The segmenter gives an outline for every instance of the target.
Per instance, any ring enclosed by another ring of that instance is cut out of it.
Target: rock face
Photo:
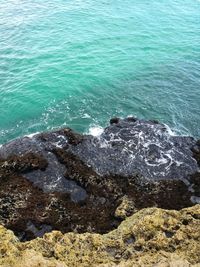
[[[200,158],[200,142],[190,137],[177,136],[170,134],[170,130],[166,126],[155,121],[146,121],[133,118],[121,119],[115,118],[110,121],[110,126],[104,129],[101,135],[97,137],[89,135],[81,135],[67,128],[52,132],[37,134],[31,137],[25,137],[17,139],[0,147],[0,223],[14,232],[23,241],[43,236],[47,232],[54,230],[65,232],[71,231],[80,233],[87,232],[106,233],[118,226],[122,220],[143,208],[154,206],[167,209],[180,209],[200,203],[200,174],[199,170]]]
[[[77,234],[79,233],[69,233],[63,234],[58,231],[46,234],[42,238],[38,238],[27,242],[19,242],[14,233],[0,225],[0,267],[37,267],[41,266],[50,267],[86,267],[91,266],[112,267],[116,266],[137,267],[200,267],[200,204],[180,211],[168,210],[168,211],[157,208],[148,208],[140,211],[129,217],[120,224],[117,229],[108,233],[103,235],[91,233]]]

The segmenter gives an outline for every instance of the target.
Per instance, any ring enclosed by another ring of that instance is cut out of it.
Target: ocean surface
[[[41,131],[68,126],[80,132],[94,133],[108,124],[109,119],[114,116],[121,116],[134,115],[140,118],[155,119],[167,124],[178,133],[200,137],[200,1],[196,0],[69,0],[0,0],[0,144],[17,137]]]

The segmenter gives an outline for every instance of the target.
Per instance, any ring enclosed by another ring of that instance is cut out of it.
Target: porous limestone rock
[[[116,218],[119,218],[123,220],[127,217],[136,212],[138,210],[135,207],[135,205],[133,200],[129,198],[125,195],[126,196],[122,197],[120,205],[116,208],[115,213],[116,214],[114,214]]]
[[[179,211],[171,210],[165,210],[157,208],[149,208],[143,209],[129,217],[120,224],[117,229],[103,235],[90,233],[79,234],[77,233],[69,233],[63,234],[58,231],[54,231],[45,235],[41,238],[34,239],[26,242],[21,242],[17,239],[12,231],[8,230],[2,226],[0,228],[0,266],[3,267],[66,267],[81,267],[95,266],[108,267],[114,266],[127,267],[144,267],[148,266],[157,267],[189,267],[191,266],[200,267],[200,205],[196,205]]]

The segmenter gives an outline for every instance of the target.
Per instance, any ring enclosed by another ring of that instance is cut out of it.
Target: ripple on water
[[[13,138],[37,131],[54,128],[66,124],[81,132],[88,132],[92,125],[105,126],[110,117],[116,116],[125,117],[129,114],[134,114],[138,117],[147,119],[153,118],[168,124],[182,134],[187,134],[200,137],[199,127],[200,109],[199,110],[200,92],[199,88],[200,76],[199,44],[200,40],[199,28],[200,18],[200,6],[199,1],[193,0],[170,0],[165,3],[155,0],[151,1],[151,5],[147,2],[124,0],[112,1],[108,3],[104,1],[55,1],[49,0],[41,3],[31,0],[17,2],[10,0],[2,0],[0,4],[0,97],[1,101],[0,110],[0,144]],[[88,117],[83,116],[88,113]]]

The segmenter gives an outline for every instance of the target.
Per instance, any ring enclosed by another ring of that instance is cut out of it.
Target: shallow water
[[[131,114],[141,118],[156,119],[168,124],[178,132],[199,137],[200,133],[199,123],[200,117],[200,1],[194,0],[155,0],[149,1],[111,0],[107,1],[81,0],[68,1],[60,0],[0,0],[0,144],[23,135],[67,125],[81,132],[88,132],[91,127],[105,126],[110,118],[114,116],[120,116],[124,117]]]

